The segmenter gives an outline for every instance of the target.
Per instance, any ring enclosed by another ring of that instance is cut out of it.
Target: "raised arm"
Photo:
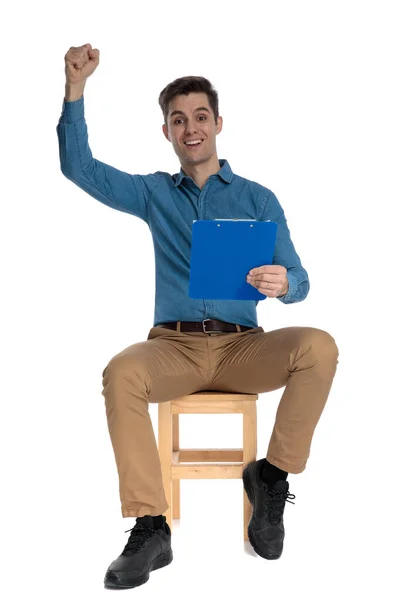
[[[84,113],[84,98],[83,94],[87,79],[95,70],[99,63],[99,50],[92,50],[90,43],[80,47],[71,47],[65,56],[65,70],[66,76],[65,93],[61,117],[57,126],[57,132],[59,144],[59,153],[61,170],[65,177],[96,199],[110,207],[136,216],[148,223],[148,202],[155,188],[160,182],[160,174],[134,175],[117,169],[94,158],[89,145],[87,126]]]

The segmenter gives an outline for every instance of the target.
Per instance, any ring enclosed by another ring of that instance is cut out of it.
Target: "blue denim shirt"
[[[271,220],[278,224],[273,264],[286,266],[289,286],[287,294],[277,299],[285,304],[302,301],[307,296],[309,289],[309,279],[291,240],[284,212],[274,193],[261,185],[233,173],[227,159],[219,159],[220,170],[208,178],[202,189],[181,169],[179,173],[173,175],[162,171],[143,175],[124,172],[93,158],[88,142],[88,133],[84,113],[84,96],[78,100],[69,102],[63,101],[62,112],[57,128],[61,172],[70,180],[97,200],[112,208],[135,216],[146,222],[152,234],[155,256],[156,282],[153,326],[170,321],[200,321],[211,318],[252,327],[258,327],[256,306],[259,300],[219,300],[193,299],[188,296],[192,226],[194,220],[233,218],[240,219]]]

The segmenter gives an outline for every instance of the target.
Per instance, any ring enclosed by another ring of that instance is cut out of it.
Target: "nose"
[[[194,120],[188,120],[187,122],[186,133],[187,135],[192,133],[196,133],[198,130],[198,123]]]

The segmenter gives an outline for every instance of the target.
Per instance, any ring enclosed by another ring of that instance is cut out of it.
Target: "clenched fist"
[[[73,86],[83,84],[86,80],[96,69],[99,63],[99,49],[92,49],[91,44],[86,44],[79,47],[71,47],[65,55],[65,63],[66,85]]]

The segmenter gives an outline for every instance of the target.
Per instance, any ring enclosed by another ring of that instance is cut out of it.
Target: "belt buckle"
[[[217,331],[222,331],[220,330],[213,330],[209,332],[205,330],[205,324],[207,321],[211,321],[213,319],[205,319],[202,321],[203,331],[205,333],[213,333]]]

